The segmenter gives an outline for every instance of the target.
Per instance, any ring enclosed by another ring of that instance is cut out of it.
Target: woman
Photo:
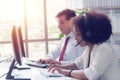
[[[119,80],[120,78],[120,67],[118,64],[117,60],[117,56],[116,56],[112,47],[109,43],[106,43],[106,42],[110,37],[112,33],[112,28],[111,23],[108,17],[105,15],[104,14],[93,11],[89,11],[84,14],[75,18],[74,23],[73,31],[75,35],[75,38],[79,45],[83,47],[86,46],[86,48],[82,55],[78,58],[76,59],[74,63],[65,66],[57,65],[51,65],[48,70],[53,72],[56,70],[60,73],[66,76],[69,76],[77,79],[84,80]]]

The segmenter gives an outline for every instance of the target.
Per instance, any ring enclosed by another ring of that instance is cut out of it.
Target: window
[[[59,0],[61,1],[55,0],[0,0],[0,34],[2,34],[0,38],[0,58],[6,58],[4,59],[11,57],[13,52],[12,50],[11,37],[11,33],[12,27],[13,25],[20,26],[22,27],[23,37],[24,41],[25,51],[28,57],[32,59],[38,59],[44,57],[44,56],[55,48],[58,43],[59,45],[59,41],[58,37],[60,32],[57,26],[57,22],[56,21],[55,16],[57,13],[59,11],[67,7],[66,5],[66,1],[64,0]],[[57,7],[54,6],[56,5]]]
[[[82,2],[81,1],[83,0],[80,0],[80,6],[77,4],[78,0],[77,1],[71,0],[0,0],[0,34],[2,34],[0,37],[0,59],[4,58],[8,58],[12,56],[13,50],[12,52],[11,37],[11,33],[12,27],[13,25],[20,26],[22,27],[23,37],[24,41],[25,51],[28,57],[32,59],[36,59],[44,57],[45,55],[53,50],[60,41],[58,37],[60,33],[60,32],[57,26],[57,22],[55,18],[56,14],[63,9],[68,8],[73,8],[77,7],[77,8],[81,6]],[[78,6],[75,6],[76,5]]]
[[[23,22],[23,7],[24,9],[23,1],[25,0],[0,0],[0,35],[1,33],[0,40],[0,59],[5,59],[10,57],[14,55],[12,55],[13,50],[12,52],[11,37],[11,30],[13,25],[17,25],[21,24],[22,26]]]

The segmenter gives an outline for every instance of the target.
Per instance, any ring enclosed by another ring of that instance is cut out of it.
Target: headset
[[[89,30],[87,30],[85,34],[85,37],[81,40],[78,42],[77,43],[75,46],[77,47],[85,38],[90,38],[91,36],[91,31]]]
[[[87,17],[86,18],[87,14],[85,14],[84,17],[84,24],[86,28],[84,37],[83,38],[83,39],[78,42],[77,43],[75,46],[78,46],[81,42],[87,38],[90,38],[91,36],[91,31],[89,29],[90,23]]]
[[[87,30],[85,34],[85,38],[86,37],[90,38],[91,36],[91,31],[89,30]]]

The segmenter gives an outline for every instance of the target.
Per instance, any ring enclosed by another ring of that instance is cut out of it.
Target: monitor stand
[[[14,68],[15,63],[15,59],[13,59],[9,68],[8,75],[7,73],[6,79],[14,79],[14,75],[13,77],[11,74]]]
[[[6,80],[32,80],[29,78],[22,79],[24,78],[20,79],[21,78],[14,78],[14,76],[12,76],[13,69],[15,69],[15,68],[19,70],[20,69],[21,70],[30,69],[30,67],[22,67],[20,68],[15,66],[15,61],[16,63],[15,59],[13,59],[9,68],[9,70],[6,77]]]

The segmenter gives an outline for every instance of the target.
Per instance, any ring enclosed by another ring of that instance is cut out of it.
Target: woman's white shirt
[[[107,43],[105,43],[98,45],[94,45],[94,47],[92,51],[91,50],[90,63],[90,67],[87,67],[88,63],[89,48],[87,47],[84,52],[81,56],[82,57],[77,58],[75,61],[76,66],[80,69],[83,67],[84,68],[84,72],[86,76],[89,80],[120,80],[120,65],[118,65],[118,58],[113,49],[111,45]]]

